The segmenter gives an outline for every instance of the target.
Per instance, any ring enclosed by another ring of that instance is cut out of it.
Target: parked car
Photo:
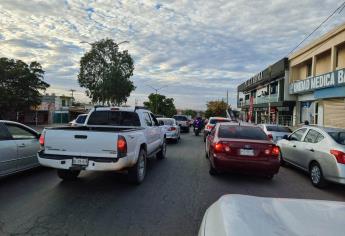
[[[189,128],[190,126],[189,121],[187,116],[183,115],[174,115],[172,118],[176,120],[177,124],[180,126],[181,130],[181,131],[188,132],[189,132]]]
[[[261,175],[271,179],[274,175],[278,173],[280,165],[279,153],[279,149],[267,136],[259,127],[252,125],[242,125],[231,123],[218,123],[207,137],[205,146],[206,156],[209,158],[210,166],[209,174],[215,175],[223,171],[228,171],[245,173]]]
[[[345,129],[307,126],[306,126],[297,130],[288,136],[285,136],[283,140],[278,141],[277,145],[280,147],[281,157],[282,164],[287,163],[291,164],[309,173],[312,184],[317,187],[324,187],[328,181],[345,184]]]
[[[4,176],[12,174],[21,171],[33,168],[39,166],[39,163],[36,155],[40,148],[39,139],[39,133],[29,127],[19,123],[5,120],[0,120],[0,176]]]
[[[83,126],[85,123],[87,116],[87,114],[81,114],[79,115],[78,115],[76,119],[75,119],[70,122],[69,121],[69,125],[74,127],[77,126]]]
[[[139,185],[144,180],[146,173],[146,158],[155,156],[159,159],[164,159],[166,154],[166,144],[165,135],[157,120],[151,112],[143,108],[105,107],[92,109],[86,119],[86,125],[79,127],[70,127],[50,128],[43,131],[41,138],[41,143],[44,149],[38,153],[38,158],[41,165],[56,168],[58,176],[65,180],[69,180],[76,179],[81,171],[111,171],[128,170],[128,176],[130,181]]]
[[[263,129],[263,130],[275,143],[280,140],[286,135],[290,135],[291,133],[291,129],[288,127],[279,125],[271,124],[259,124],[258,126]]]
[[[343,220],[345,216],[345,202],[318,200],[259,197],[244,195],[232,194],[230,195],[224,195],[207,209],[203,218],[199,231],[199,236],[258,236],[256,235],[265,236],[288,235],[300,236],[311,235],[344,235],[343,224]]]
[[[171,118],[157,118],[159,124],[163,129],[165,131],[166,139],[170,139],[176,141],[174,142],[178,142],[180,139],[180,126],[178,125],[177,124],[175,119]]]
[[[204,129],[204,141],[205,143],[206,139],[207,136],[213,128],[217,123],[226,122],[231,122],[231,119],[226,118],[222,117],[210,117],[208,120]]]

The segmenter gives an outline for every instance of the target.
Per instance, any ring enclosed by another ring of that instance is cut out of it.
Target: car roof
[[[258,124],[258,125],[271,126],[285,127],[288,127],[286,126],[277,124],[273,124],[263,123],[262,124]]]
[[[150,110],[143,108],[145,107],[132,107],[134,106],[124,107],[114,106],[102,107],[104,106],[99,107],[95,106],[93,109],[93,111],[109,111],[113,110],[124,111],[135,112],[133,111],[140,110],[148,111]]]
[[[213,119],[217,119],[230,120],[229,118],[223,117],[210,117],[209,120]]]
[[[160,117],[156,119],[159,120],[171,120],[175,121],[175,119],[171,118],[166,118]]]
[[[233,122],[234,121],[230,122],[232,121],[229,122],[217,123],[217,125],[222,126],[237,126],[241,127],[242,126],[247,127],[251,127],[260,128],[258,127],[254,124],[249,123]]]
[[[334,127],[321,126],[311,125],[307,125],[300,127],[303,128],[316,128],[322,130],[326,132],[345,132],[345,129],[344,128]]]

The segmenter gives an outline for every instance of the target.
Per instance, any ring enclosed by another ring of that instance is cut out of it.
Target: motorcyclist
[[[193,126],[195,128],[202,129],[203,127],[203,121],[201,117],[197,117],[194,121]]]

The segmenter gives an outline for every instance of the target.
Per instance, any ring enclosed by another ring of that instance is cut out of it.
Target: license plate
[[[88,165],[88,159],[82,158],[74,158],[73,157],[72,162],[73,165],[86,166]]]
[[[247,156],[254,156],[254,150],[250,149],[240,149],[240,155]]]

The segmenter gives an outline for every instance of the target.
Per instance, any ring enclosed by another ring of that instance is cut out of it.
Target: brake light
[[[268,140],[273,140],[273,136],[270,132],[268,135],[267,133],[267,137],[270,139]]]
[[[176,129],[176,127],[171,127],[167,130],[171,131],[175,131]]]
[[[214,127],[212,125],[208,125],[207,124],[206,129],[210,130]]]
[[[214,152],[217,153],[226,153],[231,152],[231,150],[230,146],[224,143],[216,143],[214,147]]]
[[[119,158],[126,156],[127,152],[127,144],[126,140],[123,136],[119,136],[117,141],[117,145],[118,157]]]
[[[44,133],[42,133],[39,138],[39,142],[41,146],[45,146],[44,145],[45,140]]]
[[[341,151],[337,150],[330,150],[330,153],[336,157],[338,163],[343,164],[345,164],[345,153]]]
[[[278,146],[274,146],[272,149],[272,155],[277,156],[279,156],[280,151]]]

